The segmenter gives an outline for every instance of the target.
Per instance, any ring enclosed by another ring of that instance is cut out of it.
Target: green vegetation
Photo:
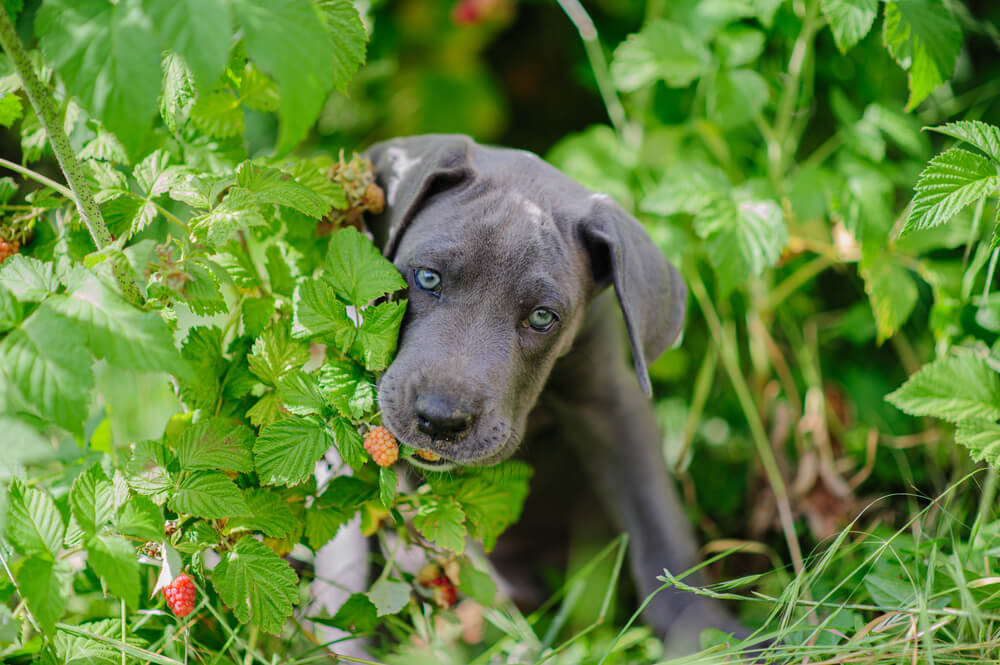
[[[368,637],[377,663],[659,663],[670,657],[633,614],[636,604],[616,595],[626,543],[577,543],[569,571],[549,571],[553,599],[529,616],[499,597],[484,562],[464,550],[467,533],[489,548],[520,512],[531,470],[521,463],[436,476],[411,492],[398,492],[396,474],[369,461],[361,434],[379,421],[373,381],[391,360],[403,312],[400,276],[352,224],[381,205],[365,161],[351,155],[378,137],[426,131],[453,131],[541,151],[554,165],[634,212],[686,277],[692,295],[684,341],[651,368],[665,435],[664,450],[698,524],[716,586],[689,591],[726,597],[768,647],[759,657],[814,663],[975,663],[995,661],[1000,649],[1000,520],[995,509],[1000,436],[1000,291],[992,287],[1000,250],[999,10],[942,0],[739,0],[559,3],[476,0],[353,4],[345,0],[5,0],[0,18],[0,122],[3,126],[0,237],[0,657],[9,663],[332,663],[340,645],[322,643],[317,623]],[[326,617],[309,600],[310,574],[299,566],[354,517],[385,545],[397,537],[423,548],[429,567],[418,576],[400,570],[391,544],[376,581]],[[157,590],[183,570],[196,584],[195,609],[183,619],[171,614]],[[738,662],[756,655],[708,630],[703,653],[678,662]],[[317,486],[313,467],[332,445],[352,472]],[[685,586],[681,571],[664,571],[665,583]]]

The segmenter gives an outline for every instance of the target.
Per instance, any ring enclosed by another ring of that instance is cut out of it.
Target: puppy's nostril
[[[446,398],[421,396],[417,400],[415,408],[418,430],[436,439],[453,439],[460,435],[470,428],[474,419],[473,414],[457,406]]]

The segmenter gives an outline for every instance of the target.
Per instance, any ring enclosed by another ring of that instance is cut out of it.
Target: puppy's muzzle
[[[418,429],[435,440],[454,441],[462,437],[471,428],[475,421],[475,414],[471,409],[444,395],[424,393],[418,396],[415,402],[414,409]]]

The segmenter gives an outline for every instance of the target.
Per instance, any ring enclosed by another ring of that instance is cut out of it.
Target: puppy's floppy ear
[[[606,196],[595,195],[590,213],[580,221],[580,233],[590,256],[595,280],[599,288],[609,283],[613,284],[625,321],[635,367],[642,390],[648,397],[652,391],[647,367],[677,339],[683,326],[686,305],[687,289],[678,271],[668,262],[640,223]]]
[[[376,144],[365,153],[371,159],[376,172],[376,180],[386,193],[386,208],[382,214],[369,219],[369,226],[375,236],[376,243],[388,258],[393,258],[401,236],[427,198],[436,193],[470,179],[474,176],[471,153],[475,145],[469,137],[458,135],[424,135],[395,139]]]

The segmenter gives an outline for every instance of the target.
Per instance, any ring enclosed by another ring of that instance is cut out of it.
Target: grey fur
[[[665,468],[653,411],[647,398],[651,391],[647,367],[680,335],[687,291],[677,271],[668,264],[640,224],[607,196],[586,189],[529,152],[478,145],[463,135],[430,135],[397,139],[375,145],[368,152],[389,201],[385,212],[370,222],[377,241],[409,283],[409,302],[397,356],[380,381],[379,400],[385,424],[402,441],[462,465],[488,465],[508,459],[520,446],[539,469],[571,449],[588,480],[574,489],[594,492],[615,527],[629,532],[632,570],[641,598],[658,588],[663,567],[679,574],[696,563],[696,542]],[[741,630],[719,603],[704,598],[667,589],[646,608],[646,619],[676,647],[689,649],[701,627]],[[560,317],[552,330],[542,334],[522,324],[530,311],[537,306],[551,307]],[[443,276],[439,296],[419,289],[413,280],[416,268],[431,268]],[[544,509],[529,502],[523,522],[545,521]],[[554,480],[536,474],[532,491],[543,494]],[[508,569],[535,565],[523,556],[510,556]],[[449,430],[425,427],[430,422],[454,425],[455,435],[436,435]],[[632,349],[633,368],[626,361],[625,338]]]

